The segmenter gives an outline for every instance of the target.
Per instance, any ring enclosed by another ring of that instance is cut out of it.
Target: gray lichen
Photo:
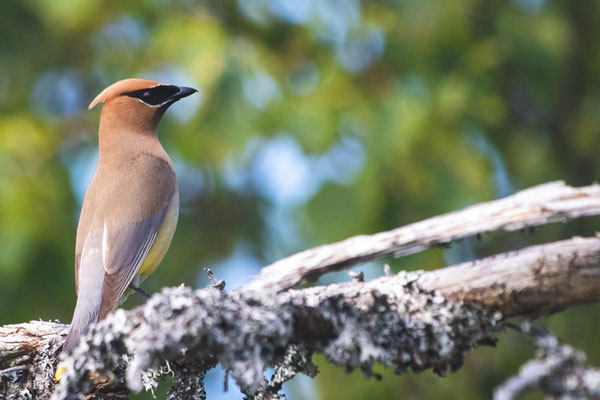
[[[133,391],[152,388],[161,377],[171,373],[174,381],[171,398],[204,398],[203,375],[219,361],[249,398],[276,398],[283,383],[298,373],[316,374],[316,369],[309,360],[313,352],[324,353],[329,360],[350,370],[360,368],[367,376],[371,376],[373,363],[382,363],[401,372],[410,369],[418,372],[431,367],[439,374],[459,368],[467,351],[480,343],[493,343],[493,334],[500,328],[499,317],[475,306],[446,302],[440,295],[422,290],[414,282],[420,273],[403,273],[366,283],[354,282],[278,293],[237,291],[227,292],[213,288],[195,291],[186,287],[169,288],[154,296],[144,305],[131,311],[119,310],[92,328],[72,354],[63,364],[68,368],[54,394],[54,399],[74,398],[90,390],[90,376],[100,375],[115,385],[124,384]],[[266,367],[275,367],[275,373],[270,383],[265,381],[264,374]]]
[[[350,370],[360,368],[367,377],[373,376],[372,365],[379,362],[401,373],[407,370],[420,371],[430,368],[440,374],[459,368],[466,354],[476,345],[493,343],[493,336],[501,327],[500,316],[477,306],[447,302],[441,295],[421,289],[416,283],[420,272],[383,277],[369,282],[358,281],[282,292],[254,292],[243,288],[227,292],[214,287],[202,290],[193,290],[186,287],[168,288],[153,296],[146,304],[130,311],[118,310],[103,321],[93,326],[70,356],[60,363],[67,368],[55,389],[53,376],[59,341],[49,342],[48,349],[38,349],[35,367],[31,367],[31,359],[21,362],[36,371],[4,370],[3,380],[15,375],[10,387],[12,398],[25,398],[16,394],[21,389],[31,391],[30,398],[47,398],[54,388],[53,399],[78,399],[91,392],[95,398],[125,398],[130,390],[153,390],[159,381],[169,376],[174,383],[168,395],[170,399],[205,398],[203,382],[205,373],[219,362],[248,397],[254,399],[284,398],[280,393],[283,383],[300,373],[314,376],[318,371],[311,361],[312,353],[325,354],[329,361]],[[273,376],[266,380],[264,374],[267,367],[275,368]],[[19,366],[15,359],[9,367]]]
[[[500,328],[499,315],[489,313],[473,305],[469,306],[459,303],[449,303],[438,294],[425,291],[413,283],[420,274],[402,272],[391,280],[383,278],[360,286],[352,284],[340,284],[311,290],[319,295],[321,301],[318,307],[320,318],[332,325],[328,333],[336,332],[319,347],[311,349],[325,354],[332,363],[345,366],[349,370],[360,367],[367,376],[371,375],[372,365],[377,362],[396,369],[399,374],[409,368],[416,372],[432,367],[437,374],[444,374],[447,369],[454,370],[461,366],[466,353],[477,344],[493,344],[492,334]],[[344,294],[330,295],[337,291]]]
[[[536,349],[536,357],[522,366],[518,375],[511,378],[495,390],[494,400],[509,400],[513,399],[526,390],[539,390],[544,394],[545,399],[554,400],[587,399],[600,399],[600,369],[585,366],[586,357],[583,352],[559,341],[555,336],[549,334],[541,327],[525,322],[519,327],[523,332],[528,333],[535,337]]]

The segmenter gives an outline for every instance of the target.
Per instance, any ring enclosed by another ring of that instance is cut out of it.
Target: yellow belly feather
[[[143,281],[146,277],[153,273],[163,259],[169,247],[175,231],[177,224],[179,208],[179,197],[177,192],[176,192],[167,210],[163,221],[159,229],[155,240],[152,246],[137,272],[136,280],[139,282]]]

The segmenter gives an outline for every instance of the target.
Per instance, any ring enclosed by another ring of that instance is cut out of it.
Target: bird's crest
[[[159,85],[166,85],[163,83],[145,79],[135,78],[131,78],[116,82],[103,90],[89,105],[88,109],[91,109],[99,103],[105,103],[111,99],[124,93],[142,89],[149,88]]]

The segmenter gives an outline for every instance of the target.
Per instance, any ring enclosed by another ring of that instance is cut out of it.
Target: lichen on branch
[[[386,278],[382,285],[353,282],[331,285],[324,290],[312,288],[281,293],[224,291],[213,288],[195,291],[185,287],[165,289],[142,306],[132,311],[119,310],[92,328],[65,364],[67,368],[53,398],[62,399],[89,389],[89,373],[109,376],[127,363],[124,381],[129,389],[136,391],[152,385],[145,370],[158,371],[167,359],[172,367],[178,363],[184,366],[189,359],[205,361],[206,371],[219,361],[247,395],[257,395],[262,391],[281,387],[282,379],[270,384],[264,378],[265,368],[286,364],[285,379],[293,377],[296,372],[315,371],[309,359],[313,351],[325,354],[329,361],[349,369],[359,368],[370,377],[373,363],[382,363],[401,372],[411,369],[417,372],[431,367],[439,374],[460,367],[467,352],[480,343],[493,343],[493,334],[501,328],[500,315],[491,314],[476,306],[447,301],[438,294],[421,289],[414,283],[421,273],[404,273]],[[289,363],[290,349],[304,353],[303,362]],[[197,384],[196,395],[204,390]],[[177,381],[173,390],[181,391]]]

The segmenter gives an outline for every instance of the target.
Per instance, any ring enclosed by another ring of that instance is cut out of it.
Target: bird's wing
[[[98,318],[102,319],[116,308],[121,298],[153,245],[168,208],[177,189],[175,174],[167,161],[152,155],[141,155],[120,168],[118,176],[110,176],[98,171],[88,191],[90,195],[95,192],[96,204],[84,204],[80,224],[85,237],[82,241],[82,255],[75,258],[79,268],[79,279],[90,266],[84,265],[84,254],[87,247],[98,251],[104,273],[102,285],[102,300]],[[87,224],[89,228],[84,229],[88,219],[94,221]]]
[[[103,234],[103,250],[107,249],[103,254],[103,262],[105,273],[102,288],[102,302],[98,319],[103,319],[105,315],[113,311],[117,306],[125,291],[133,279],[154,243],[156,237],[167,210],[169,203],[167,203],[155,214],[150,217],[131,225],[120,226],[112,228],[107,227]]]

